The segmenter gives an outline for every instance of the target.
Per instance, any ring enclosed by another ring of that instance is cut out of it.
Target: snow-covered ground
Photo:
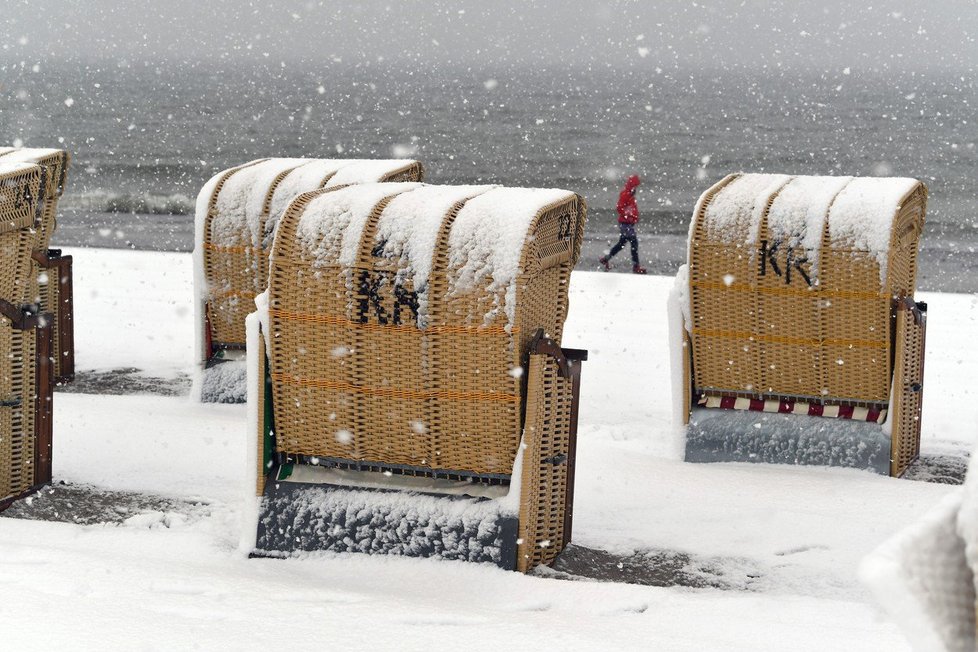
[[[237,550],[246,447],[251,444],[243,405],[195,404],[186,397],[55,394],[55,479],[202,502],[182,511],[139,514],[119,525],[76,525],[0,517],[0,630],[4,649],[263,649],[314,644],[347,649],[428,649],[447,646],[504,649],[905,649],[907,644],[856,579],[859,559],[907,523],[919,518],[951,491],[946,485],[892,479],[854,470],[734,464],[692,465],[681,462],[681,445],[672,429],[665,302],[672,279],[578,272],[572,276],[571,310],[563,345],[591,350],[584,367],[574,528],[575,543],[612,552],[675,551],[708,563],[733,589],[662,588],[524,576],[483,565],[363,555],[318,555],[296,560],[249,560]],[[152,377],[173,378],[191,374],[193,357],[191,255],[79,249],[74,254],[77,361],[80,370],[137,367]],[[978,422],[978,359],[969,343],[978,329],[978,296],[921,293],[930,307],[922,453],[970,450]]]

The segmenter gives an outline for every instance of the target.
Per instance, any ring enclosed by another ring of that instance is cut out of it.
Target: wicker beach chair
[[[64,191],[70,156],[66,150],[39,148],[0,148],[0,163],[10,163],[19,162],[40,165],[43,171],[35,227],[32,261],[34,271],[29,303],[37,303],[41,313],[52,314],[53,352],[55,380],[59,383],[70,382],[74,376],[74,353],[72,256],[62,255],[61,250],[48,248],[56,225],[57,209],[59,200]]]
[[[420,181],[424,175],[421,163],[409,160],[364,160],[277,158],[257,160],[219,173],[202,188],[197,201],[195,247],[195,282],[198,361],[207,368],[224,361],[242,360],[245,346],[244,318],[254,309],[254,297],[267,287],[269,250],[280,218],[291,201],[301,193],[324,188],[337,188],[356,183],[390,181]],[[221,387],[221,378],[230,374],[225,368],[211,372],[204,369],[201,380],[201,398],[206,401],[242,401],[245,397]],[[243,366],[238,374],[243,382]]]
[[[27,303],[34,281],[31,254],[35,236],[35,220],[43,170],[36,165],[0,162],[0,349],[3,353],[0,357],[0,512],[18,498],[28,493],[51,478],[51,338],[50,315],[40,315]]]
[[[686,458],[690,461],[758,461],[864,467],[898,477],[918,455],[926,305],[913,302],[918,242],[923,226],[927,192],[922,183],[911,179],[788,176],[769,174],[730,174],[703,194],[697,204],[690,231],[688,264],[677,277],[673,325],[677,389],[677,416],[686,426]]]
[[[586,352],[559,349],[570,273],[580,253],[586,210],[584,199],[568,191],[391,183],[359,185],[301,194],[283,215],[271,254],[267,308],[250,318],[249,385],[259,394],[251,404],[257,436],[256,468],[261,505],[255,552],[283,556],[302,550],[360,551],[482,561],[521,571],[552,562],[570,538],[579,371]]]

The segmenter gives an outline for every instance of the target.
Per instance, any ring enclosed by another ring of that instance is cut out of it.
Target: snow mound
[[[962,491],[961,507],[957,519],[957,531],[964,544],[965,556],[975,583],[975,590],[978,591],[978,450],[972,453],[968,471]]]
[[[883,475],[889,475],[890,441],[879,424],[843,419],[833,419],[803,415],[695,408],[692,412],[687,430],[686,462],[716,462],[727,461],[836,466],[874,470]]]
[[[218,403],[243,403],[247,395],[247,370],[244,360],[219,363],[204,370],[201,379],[200,398],[201,402]]]
[[[886,542],[864,559],[859,571],[860,577],[918,650],[975,650],[975,590],[971,572],[966,562],[964,541],[956,535],[957,515],[961,505],[961,492],[956,492],[946,498],[923,519]]]

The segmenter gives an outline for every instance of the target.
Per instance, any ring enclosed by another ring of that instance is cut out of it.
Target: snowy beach
[[[150,499],[107,502],[106,512],[89,524],[27,520],[15,516],[43,513],[57,521],[71,521],[72,506],[63,500],[54,516],[43,507],[59,493],[38,495],[0,518],[0,582],[12,598],[0,606],[5,642],[28,649],[99,647],[111,649],[260,649],[282,643],[284,631],[301,631],[304,640],[341,642],[345,649],[420,649],[472,640],[491,647],[590,649],[905,649],[907,644],[857,579],[859,561],[877,545],[940,502],[953,488],[947,484],[892,478],[847,469],[736,464],[695,465],[682,463],[682,444],[671,422],[665,303],[672,278],[574,272],[564,346],[590,349],[584,366],[573,543],[582,551],[603,551],[613,560],[670,559],[683,579],[678,586],[642,586],[618,582],[568,581],[569,571],[541,569],[529,578],[482,565],[363,555],[316,555],[289,561],[247,559],[239,550],[241,506],[247,487],[245,405],[196,405],[186,394],[193,369],[192,275],[190,254],[69,248],[75,262],[75,309],[79,389],[114,372],[143,380],[140,394],[55,393],[54,479],[89,492],[134,492]],[[962,468],[976,436],[978,358],[963,346],[978,326],[978,296],[925,292],[918,295],[930,308],[922,442],[922,480],[935,468]],[[622,580],[636,576],[621,562]]]

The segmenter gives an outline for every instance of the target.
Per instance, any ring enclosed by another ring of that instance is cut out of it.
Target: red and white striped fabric
[[[698,398],[698,405],[709,408],[715,408],[790,414],[797,414],[854,420],[877,423],[885,421],[887,410],[884,406],[864,407],[858,407],[846,405],[829,405],[784,399],[769,399],[765,400],[740,397],[716,396],[701,394]]]

